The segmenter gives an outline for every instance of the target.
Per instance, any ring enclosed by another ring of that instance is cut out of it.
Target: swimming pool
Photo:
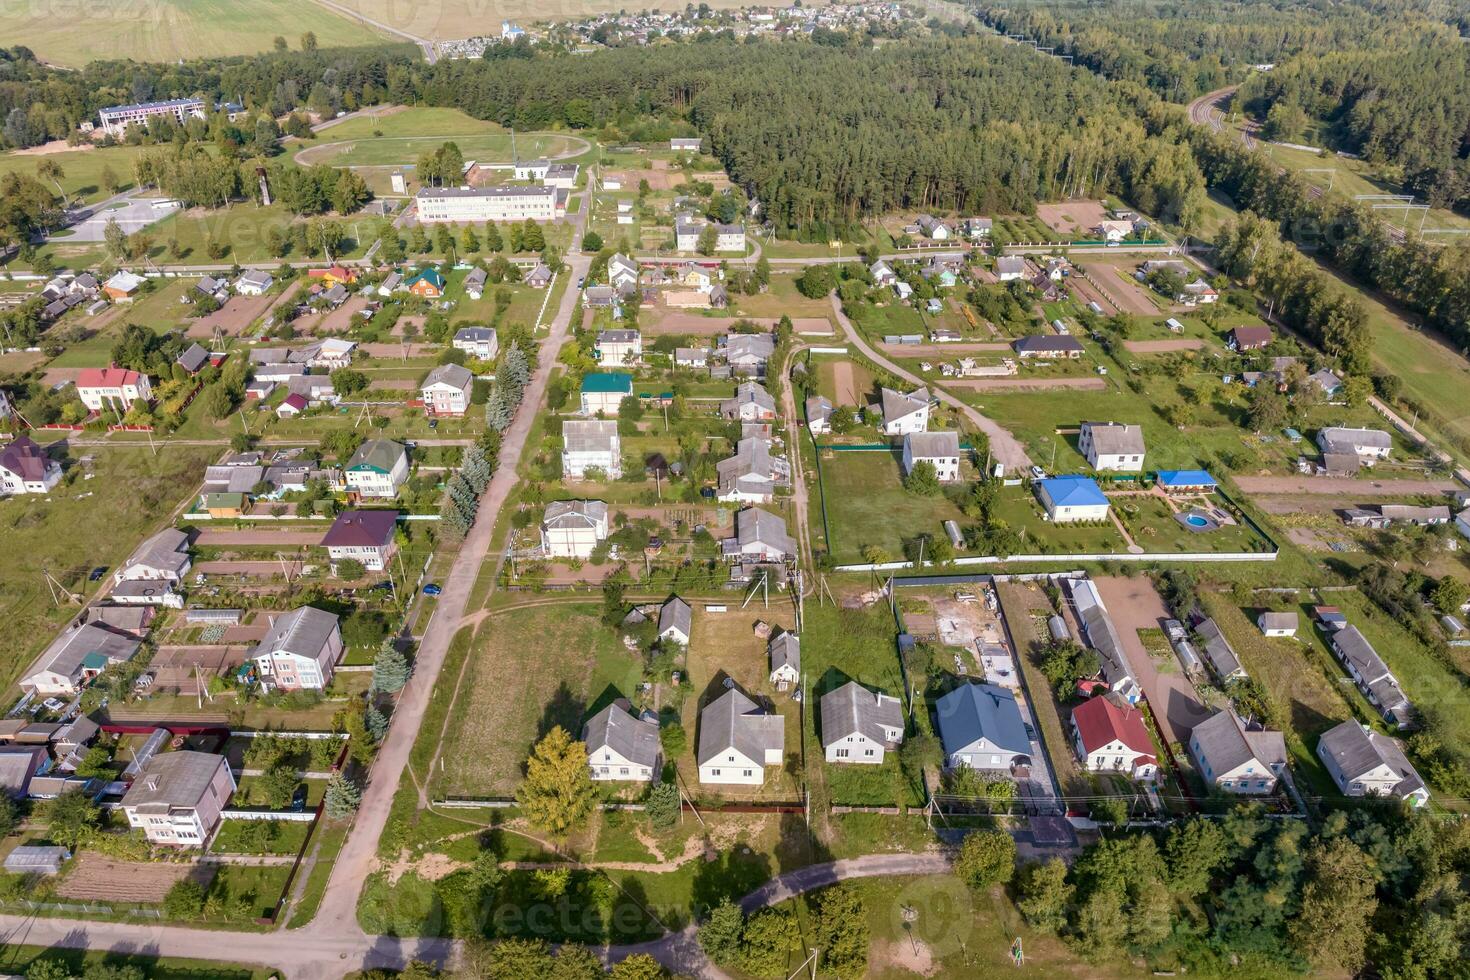
[[[1200,514],[1192,513],[1184,516],[1185,523],[1193,527],[1200,528],[1205,528],[1210,527],[1212,522],[1206,517]]]

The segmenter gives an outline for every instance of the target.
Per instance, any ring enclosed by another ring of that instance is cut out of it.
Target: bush
[[[1015,841],[1004,831],[971,831],[964,839],[954,866],[957,876],[973,889],[980,890],[1009,882],[1015,874],[1016,850]]]
[[[180,920],[198,918],[203,912],[205,896],[202,886],[196,882],[188,879],[184,879],[175,883],[166,894],[163,904],[163,911],[166,918]]]
[[[645,812],[653,828],[657,830],[665,830],[674,826],[679,820],[681,809],[680,795],[676,786],[671,783],[661,783],[653,788],[647,802]]]

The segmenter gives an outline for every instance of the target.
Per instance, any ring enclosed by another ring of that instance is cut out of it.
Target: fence
[[[236,809],[227,809],[220,812],[221,819],[231,820],[309,823],[316,819],[315,811],[246,810]]]
[[[57,912],[75,915],[106,916],[121,914],[162,920],[163,914],[160,909],[134,906],[124,908],[102,903],[64,903],[42,902],[25,899],[16,899],[0,903],[0,908],[23,908],[31,912]]]
[[[1265,552],[1202,553],[1105,553],[1091,554],[1081,553],[996,556],[972,556],[952,559],[948,564],[963,566],[1001,565],[1013,563],[1027,563],[1093,561],[1099,562],[1112,561],[1137,563],[1160,562],[1233,562],[1274,561],[1279,553],[1276,549]],[[916,567],[913,562],[895,562],[836,565],[835,572],[899,571]]]

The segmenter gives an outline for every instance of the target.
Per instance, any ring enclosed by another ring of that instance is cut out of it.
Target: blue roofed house
[[[593,373],[584,376],[581,388],[581,412],[585,415],[595,415],[599,413],[611,416],[617,416],[623,398],[633,394],[632,376],[625,373]]]
[[[1050,520],[1057,523],[1106,520],[1109,510],[1109,502],[1094,479],[1083,476],[1060,476],[1037,481],[1038,498],[1045,509]]]
[[[1195,470],[1177,470],[1159,471],[1157,475],[1157,484],[1168,494],[1189,494],[1213,492],[1219,484],[1205,470],[1193,469]]]
[[[1031,745],[1014,694],[1008,690],[994,685],[966,683],[942,697],[936,702],[936,715],[945,756],[944,767],[949,770],[964,765],[980,771],[1009,773],[1031,765]]]

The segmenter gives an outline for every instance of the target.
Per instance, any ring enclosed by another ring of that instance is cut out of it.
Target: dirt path
[[[1003,342],[958,342],[952,343],[917,344],[910,345],[890,344],[882,344],[883,350],[895,356],[939,356],[960,355],[974,353],[1008,353],[1012,351],[1012,344]]]
[[[1031,379],[1009,378],[978,379],[946,381],[946,386],[973,390],[998,390],[1037,391],[1067,389],[1078,390],[1102,390],[1108,387],[1106,380],[1100,377],[1068,377],[1064,378],[1035,378]]]
[[[320,544],[324,531],[256,530],[227,531],[223,530],[206,529],[201,531],[193,544],[197,547],[260,546],[310,546]]]
[[[1124,348],[1131,353],[1159,353],[1203,349],[1206,345],[1204,340],[1197,338],[1177,338],[1145,341],[1124,341]]]
[[[834,384],[835,404],[862,407],[862,402],[855,382],[853,366],[850,361],[844,360],[834,363]]]
[[[1123,279],[1119,269],[1113,265],[1101,262],[1090,262],[1081,266],[1091,278],[1123,312],[1146,316],[1160,316],[1158,308],[1142,293],[1140,287]]]
[[[1348,479],[1329,477],[1292,476],[1288,477],[1260,477],[1238,476],[1235,483],[1246,494],[1273,494],[1278,495],[1299,494],[1320,495],[1347,498],[1379,496],[1443,495],[1463,488],[1453,480],[1379,479],[1364,478]]]

